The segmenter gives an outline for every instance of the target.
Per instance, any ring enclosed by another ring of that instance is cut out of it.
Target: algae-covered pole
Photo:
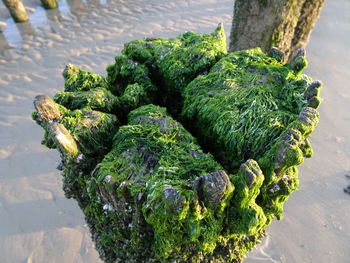
[[[273,47],[267,55],[258,48],[227,54],[223,29],[221,24],[212,34],[200,35],[189,31],[176,38],[133,41],[126,44],[122,54],[115,57],[115,63],[107,68],[106,78],[68,64],[63,73],[65,79],[64,92],[59,92],[52,99],[44,95],[36,97],[33,118],[45,131],[43,144],[50,148],[56,148],[61,152],[63,185],[66,197],[76,199],[84,213],[98,251],[104,262],[148,263],[163,262],[193,263],[208,262],[241,262],[245,255],[264,236],[264,229],[276,217],[281,220],[284,203],[299,184],[297,166],[313,154],[308,138],[317,125],[319,117],[316,109],[321,102],[320,93],[323,84],[301,74],[307,63],[304,49],[298,49],[288,63],[284,63],[284,53]],[[148,103],[166,105],[166,109]],[[204,151],[191,134],[195,134]],[[173,113],[174,119],[166,111]]]
[[[313,29],[320,15],[323,6],[326,0],[306,0],[301,10],[301,13],[299,17],[298,23],[295,29],[294,36],[292,42],[292,47],[297,48],[305,48],[310,36]]]
[[[305,47],[306,44],[313,27],[317,20],[325,0],[258,0],[236,0],[235,3],[230,39],[230,51],[234,51],[257,47],[261,47],[264,52],[268,51],[271,47],[275,46],[285,52],[288,58],[293,49],[298,48]]]
[[[266,52],[274,45],[286,53],[288,53],[290,48],[292,39],[294,34],[294,29],[297,23],[297,18],[299,17],[304,0],[293,1],[289,0],[281,0],[273,1],[269,0],[265,1],[257,0],[236,0],[235,2],[233,19],[230,38],[230,51],[244,50],[250,48],[259,47]]]
[[[41,0],[41,2],[45,9],[51,9],[56,8],[58,4],[57,1],[58,0]]]
[[[202,262],[219,262],[220,254],[211,255],[218,240],[225,239],[220,234],[225,208],[228,204],[234,189],[229,177],[211,155],[204,153],[196,143],[194,138],[186,131],[182,125],[170,117],[163,108],[152,105],[147,105],[130,112],[127,125],[121,127],[114,137],[114,145],[112,151],[105,156],[88,180],[87,187],[91,202],[84,210],[92,231],[97,247],[105,262],[199,262],[202,257],[207,254],[208,260]],[[206,253],[202,252],[202,247],[206,247]],[[110,231],[105,227],[100,227],[108,224]],[[123,235],[124,239],[117,238]]]
[[[4,4],[8,9],[15,22],[24,22],[28,20],[29,19],[27,13],[23,4],[21,0],[2,0]]]

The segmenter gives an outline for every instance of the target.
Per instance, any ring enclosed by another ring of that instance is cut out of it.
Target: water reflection
[[[82,13],[86,13],[86,10],[84,2],[81,0],[67,0],[67,2],[69,6],[70,12],[74,15],[81,15]]]
[[[7,26],[7,27],[3,33],[4,36],[10,45],[8,46],[17,46],[21,44],[22,40],[22,36],[13,20],[12,21],[12,18],[6,20]]]
[[[35,29],[38,29],[39,27],[47,25],[47,19],[45,14],[45,10],[42,6],[38,6],[35,10],[35,12],[31,14],[30,13],[29,20],[33,25]]]
[[[59,33],[59,28],[64,27],[64,21],[74,19],[80,20],[86,17],[89,10],[94,10],[102,7],[109,2],[106,0],[59,0],[58,8],[52,9],[46,9],[41,6],[37,6],[34,12],[30,13],[29,17],[29,21],[22,23],[14,23],[12,18],[5,20],[8,26],[3,33],[0,33],[0,51],[12,47],[21,47],[24,41],[30,36],[35,38],[36,31],[45,30],[45,28],[49,28],[50,32]]]
[[[1,55],[4,51],[5,50],[9,48],[9,45],[3,33],[0,32],[0,53]]]
[[[31,37],[35,35],[36,33],[35,28],[36,28],[41,24],[36,23],[34,27],[30,20],[24,23],[15,23],[15,25],[17,28],[23,40],[25,40],[29,37]]]
[[[45,12],[47,20],[51,30],[51,32],[58,34],[60,33],[60,26],[64,21],[63,15],[60,13],[62,12],[61,9],[57,8],[53,9],[46,9]]]
[[[87,3],[87,4],[90,10],[91,9],[98,8],[102,6],[100,0],[88,0]]]
[[[59,3],[58,8],[60,12],[62,15],[63,16],[67,17],[69,15],[70,11],[69,6],[68,8],[68,4],[66,0],[63,0],[59,1]]]
[[[37,35],[37,31],[49,29],[52,32],[59,34],[60,32],[60,28],[64,28],[65,21],[75,19],[79,21],[85,18],[90,11],[98,12],[99,8],[102,8],[112,3],[108,0],[59,0],[58,8],[52,9],[46,9],[41,6],[37,6],[34,12],[29,14],[29,21],[22,23],[14,23],[12,17],[6,20],[7,27],[4,32],[0,33],[0,53],[9,48],[17,48],[21,47],[26,39],[35,37]]]
[[[106,5],[107,4],[107,0],[100,0],[100,1],[102,5]]]
[[[62,20],[61,17],[62,19],[61,10],[59,8],[55,8],[53,9],[49,9],[45,10],[46,16],[49,22],[57,22]]]

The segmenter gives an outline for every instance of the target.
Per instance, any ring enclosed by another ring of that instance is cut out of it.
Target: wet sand
[[[59,9],[46,11],[38,6],[39,1],[23,1],[30,11],[31,23],[16,25],[12,23],[2,3],[0,5],[0,21],[8,23],[7,28],[0,37],[0,262],[6,263],[67,262],[100,262],[92,243],[82,213],[74,200],[64,199],[59,172],[55,169],[59,160],[58,153],[39,145],[44,132],[31,120],[32,102],[35,95],[44,93],[50,95],[63,89],[62,69],[68,62],[100,74],[105,74],[105,67],[113,62],[113,56],[119,53],[125,41],[147,37],[171,37],[189,29],[203,33],[212,31],[218,22],[223,21],[228,35],[232,15],[233,3],[228,0],[171,0],[167,1],[155,0],[104,1],[94,0],[61,0]],[[328,0],[307,48],[309,64],[307,74],[324,82],[325,89],[322,94],[324,101],[320,108],[321,120],[318,128],[311,138],[315,154],[313,158],[306,161],[299,169],[300,189],[293,194],[285,206],[284,220],[275,221],[267,228],[268,236],[248,257],[245,262],[350,262],[350,196],[343,191],[350,183],[344,174],[350,174],[350,83],[350,55],[348,49],[350,45],[350,2],[346,0]]]

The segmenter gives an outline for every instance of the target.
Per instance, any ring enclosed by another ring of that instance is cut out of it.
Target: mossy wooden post
[[[208,262],[241,262],[248,251],[254,247],[265,234],[264,230],[274,218],[281,219],[285,202],[299,184],[297,166],[314,154],[308,138],[318,124],[319,115],[316,109],[322,101],[320,94],[322,84],[301,73],[307,65],[304,49],[298,49],[288,63],[283,62],[283,52],[274,47],[266,54],[257,48],[227,54],[224,29],[220,24],[213,33],[202,35],[188,31],[173,39],[151,38],[126,42],[121,55],[115,56],[115,63],[107,67],[107,78],[68,64],[63,73],[65,91],[56,93],[53,99],[44,95],[37,96],[34,102],[35,110],[31,117],[45,130],[43,144],[50,148],[57,148],[61,154],[64,196],[76,199],[83,212],[97,249],[104,262],[146,263],[165,262],[191,263]],[[166,109],[149,103],[162,103]],[[171,117],[171,111],[178,120]]]
[[[294,34],[292,42],[292,47],[297,49],[298,48],[305,48],[310,36],[313,29],[320,15],[323,6],[326,0],[306,0],[303,5]]]
[[[57,5],[57,0],[41,0],[41,2],[45,9],[51,9],[56,8],[58,4]]]
[[[4,4],[8,9],[11,15],[15,22],[24,22],[28,20],[29,19],[27,13],[23,4],[21,0],[2,0]]]
[[[235,0],[234,13],[231,30],[229,51],[233,51],[242,50],[257,47],[261,47],[263,51],[267,52],[272,47],[276,47],[285,53],[287,59],[296,48],[304,48],[308,40],[310,34],[319,16],[325,0]]]

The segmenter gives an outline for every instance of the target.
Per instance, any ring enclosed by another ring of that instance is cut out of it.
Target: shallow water
[[[23,2],[29,7],[31,22],[18,25],[13,24],[1,2],[0,7],[0,21],[4,21],[9,25],[0,37],[0,262],[8,263],[19,262],[99,262],[97,253],[94,249],[81,212],[74,200],[65,199],[61,186],[61,178],[56,168],[59,158],[59,154],[40,145],[43,132],[31,119],[30,114],[33,109],[32,102],[35,95],[44,93],[50,95],[63,89],[62,70],[67,63],[72,63],[97,73],[104,74],[105,67],[113,62],[113,56],[119,52],[126,41],[147,37],[171,37],[187,30],[202,32],[211,32],[219,22],[224,22],[227,33],[229,32],[233,5],[230,0],[168,0],[124,0],[119,1],[103,0],[61,0],[58,9],[47,11],[38,6],[39,1],[29,0]],[[300,189],[293,194],[285,206],[284,221],[274,221],[268,229],[268,237],[250,254],[245,262],[350,262],[350,196],[342,191],[350,182],[344,175],[350,172],[350,89],[348,80],[350,76],[350,58],[348,50],[350,43],[350,0],[328,0],[307,48],[309,64],[308,74],[324,82],[325,88],[322,95],[325,100],[320,109],[321,117],[320,125],[312,137],[315,156],[300,167]]]

